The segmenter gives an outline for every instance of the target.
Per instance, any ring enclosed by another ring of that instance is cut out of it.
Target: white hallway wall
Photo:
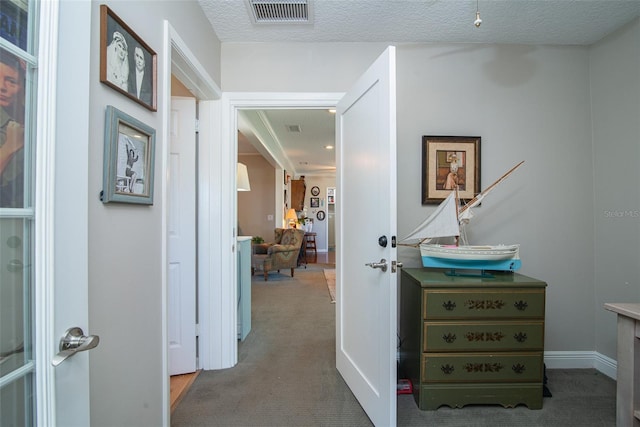
[[[163,168],[162,153],[166,146],[163,140],[163,81],[171,77],[163,73],[164,20],[168,20],[212,78],[220,82],[220,44],[197,2],[166,1],[156,2],[151,8],[148,1],[111,0],[91,3],[91,34],[77,34],[76,37],[90,37],[92,45],[90,99],[90,135],[86,135],[89,146],[89,207],[89,317],[90,333],[100,335],[100,346],[90,353],[91,399],[91,426],[163,425],[163,383],[168,380],[164,375],[162,364],[162,272],[165,267],[161,260],[162,211],[165,201],[162,196],[162,183],[166,174]],[[111,105],[156,129],[155,194],[153,206],[113,204],[103,205],[97,196],[102,188],[104,113],[106,105]],[[154,50],[158,57],[158,112],[150,111],[99,82],[99,68],[100,4],[106,4]],[[59,75],[61,79],[74,79],[74,63],[61,64]],[[61,32],[75,31],[74,27],[64,27]],[[73,110],[63,113],[73,115]]]
[[[522,159],[526,164],[483,203],[470,236],[473,241],[492,243],[518,242],[522,245],[523,273],[548,282],[545,351],[552,352],[600,352],[609,357],[615,357],[615,342],[596,347],[596,337],[615,335],[615,322],[597,326],[604,316],[596,303],[596,274],[594,270],[594,154],[600,153],[592,148],[591,94],[589,68],[591,47],[439,44],[397,45],[398,130],[398,188],[399,234],[407,233],[435,208],[421,205],[421,135],[480,135],[482,139],[482,182],[487,186]],[[224,91],[339,92],[347,90],[357,77],[385,48],[386,44],[338,43],[317,44],[249,43],[245,44],[225,43],[222,47],[222,83]],[[419,266],[417,252],[404,249],[399,256],[406,266]],[[609,300],[608,287],[598,283],[598,300]],[[632,248],[614,245],[611,258]],[[621,49],[617,42],[600,48],[606,52]],[[602,80],[607,80],[606,74],[616,70],[603,70]],[[247,74],[256,69],[262,70],[259,75]],[[638,85],[638,73],[630,80]],[[627,277],[637,274],[629,270]]]
[[[519,272],[547,282],[545,351],[582,351],[594,349],[593,288],[593,221],[591,213],[593,205],[589,105],[588,48],[581,47],[467,45],[444,45],[412,46],[399,50],[399,64],[400,93],[398,119],[399,158],[408,162],[399,171],[398,181],[402,188],[398,204],[404,218],[399,219],[399,234],[408,233],[433,208],[421,206],[421,135],[477,135],[482,137],[481,182],[486,187],[523,159],[526,163],[486,199],[477,210],[469,234],[470,242],[494,244],[520,243],[523,266]],[[401,251],[407,265],[418,266],[420,262],[416,251]],[[570,253],[566,248],[578,248]]]
[[[595,179],[594,191],[595,249],[595,287],[596,350],[612,358],[616,358],[616,315],[603,309],[603,304],[609,302],[640,302],[640,195],[639,189],[640,175],[638,164],[640,157],[640,18],[635,21],[596,45],[590,52],[590,70],[592,93],[594,165]]]

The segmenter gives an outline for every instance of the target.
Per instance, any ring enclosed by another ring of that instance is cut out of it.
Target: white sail
[[[468,224],[473,216],[472,208],[473,208],[481,203],[485,195],[481,193],[473,199],[475,200],[464,207],[464,209],[459,212],[459,221],[461,225],[465,224],[464,225]]]
[[[422,240],[426,238],[459,236],[459,226],[457,218],[457,211],[455,193],[451,192],[448,196],[428,218],[407,236],[400,241],[405,242],[409,240]]]

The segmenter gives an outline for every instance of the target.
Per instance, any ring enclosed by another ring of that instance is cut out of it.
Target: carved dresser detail
[[[544,348],[545,282],[515,273],[493,273],[493,278],[449,276],[437,269],[409,268],[401,270],[400,321],[400,377],[412,380],[415,399],[420,409],[433,410],[440,406],[461,407],[470,404],[498,404],[509,408],[522,403],[532,409],[542,409],[544,370],[543,354]]]

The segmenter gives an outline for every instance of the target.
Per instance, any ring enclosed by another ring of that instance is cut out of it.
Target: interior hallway
[[[189,389],[201,371],[195,371],[197,372],[178,375],[174,375],[170,377],[170,396],[171,412],[173,412]],[[322,264],[333,264],[335,267],[335,251],[331,251],[327,252],[318,252],[314,258],[310,252],[307,260],[308,264],[313,264],[317,263]]]
[[[323,270],[334,265],[320,263],[298,268],[293,279],[286,272],[271,273],[266,283],[260,274],[252,278],[253,315],[252,330],[244,341],[238,344],[238,366],[225,370],[202,372],[171,416],[171,427],[205,426],[372,426],[370,421],[335,368],[335,304],[330,303]],[[435,411],[420,411],[411,395],[398,395],[397,426],[518,427],[556,426],[561,427],[607,427],[615,425],[616,382],[593,369],[547,370],[548,386],[553,396],[544,399],[542,410],[530,410],[526,407],[506,408],[496,405],[470,405],[460,409],[442,407]],[[319,254],[318,262],[332,259],[330,254]]]
[[[334,266],[316,263],[296,268],[295,277],[291,278],[288,271],[270,272],[268,282],[264,281],[262,275],[255,275],[252,279],[252,330],[238,348],[238,364],[232,369],[202,372],[172,415],[171,426],[304,426],[315,425],[348,426],[371,426],[370,421],[335,368],[335,304],[331,303],[322,269]]]

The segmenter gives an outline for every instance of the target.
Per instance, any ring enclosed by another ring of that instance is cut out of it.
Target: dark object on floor
[[[543,397],[552,397],[552,395],[550,391],[547,386],[546,363],[545,365],[544,363],[544,367],[543,390]]]

